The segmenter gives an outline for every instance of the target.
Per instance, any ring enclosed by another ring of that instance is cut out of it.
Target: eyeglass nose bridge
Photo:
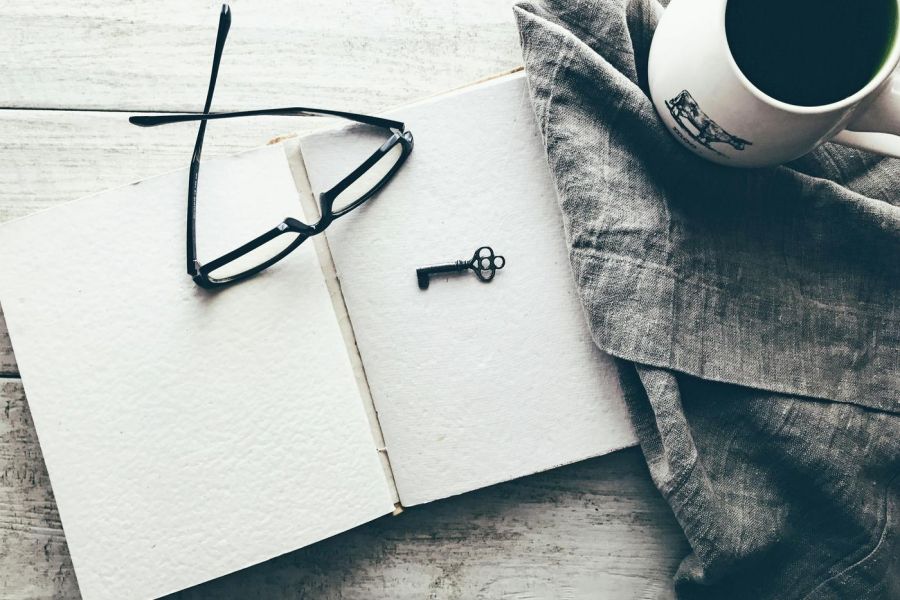
[[[291,217],[286,217],[278,227],[281,231],[290,230],[299,233],[311,235],[315,233],[316,227],[303,222]]]
[[[320,216],[318,221],[313,225],[309,226],[315,231],[320,231],[327,227],[335,218],[334,216],[333,205],[338,194],[333,189],[319,194],[318,200]]]

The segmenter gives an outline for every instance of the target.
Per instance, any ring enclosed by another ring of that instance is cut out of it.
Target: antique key
[[[484,246],[477,249],[470,260],[459,260],[454,262],[418,268],[416,272],[418,285],[420,289],[424,290],[428,288],[430,275],[441,273],[460,273],[471,269],[481,282],[488,282],[493,279],[497,271],[505,266],[505,260],[503,256],[495,255],[493,250],[488,246]]]

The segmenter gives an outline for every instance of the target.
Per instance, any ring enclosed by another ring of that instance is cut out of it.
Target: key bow
[[[469,262],[469,268],[473,270],[478,278],[483,282],[487,282],[494,278],[496,271],[502,269],[505,265],[505,258],[500,255],[496,255],[491,247],[487,246],[482,246],[475,251],[472,258]]]

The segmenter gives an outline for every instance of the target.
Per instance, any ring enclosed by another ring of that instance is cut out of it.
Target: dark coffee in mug
[[[742,73],[760,90],[774,99],[799,106],[818,106],[836,102],[852,95],[869,83],[885,63],[898,33],[898,12],[896,0],[727,0],[725,26],[727,41],[732,55]]]

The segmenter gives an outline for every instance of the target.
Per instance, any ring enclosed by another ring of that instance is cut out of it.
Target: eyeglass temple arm
[[[151,127],[170,123],[211,120],[250,116],[334,116],[361,123],[391,129],[404,130],[404,123],[388,119],[372,116],[333,110],[302,107],[285,107],[280,108],[205,114],[188,113],[184,114],[152,115],[142,115],[129,117],[129,122],[135,125],[143,127]]]
[[[198,271],[198,267],[196,243],[196,222],[195,218],[196,208],[197,184],[199,173],[200,159],[207,121],[201,121],[198,131],[189,169],[186,248],[186,263],[188,275],[194,276]],[[204,114],[209,113],[225,42],[231,25],[231,13],[228,4],[223,4],[220,16],[214,54],[207,95],[203,110]]]

